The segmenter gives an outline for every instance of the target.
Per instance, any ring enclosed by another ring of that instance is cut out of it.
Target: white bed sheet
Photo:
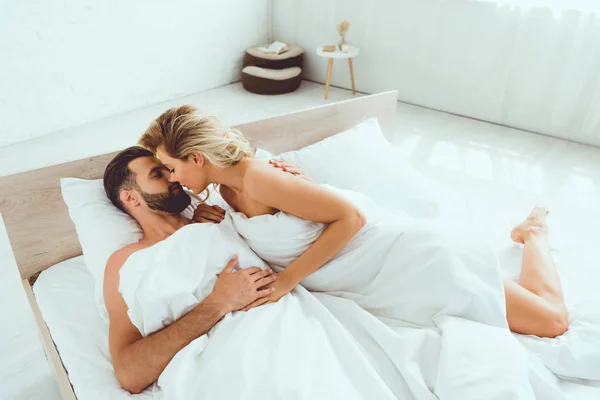
[[[89,400],[162,399],[161,391],[154,385],[139,395],[132,395],[121,388],[114,374],[108,347],[108,325],[100,316],[95,303],[93,278],[86,268],[84,260],[81,256],[60,263],[46,270],[40,275],[33,288],[38,304],[67,371],[78,400]]]
[[[63,361],[76,394],[79,400],[98,400],[111,399],[122,400],[135,398],[142,399],[162,399],[162,392],[154,385],[139,395],[132,395],[120,388],[113,372],[108,349],[108,325],[99,315],[95,304],[93,279],[87,270],[81,256],[58,264],[43,272],[34,286],[37,301]],[[600,398],[600,384],[587,382],[562,381],[562,386],[569,399],[588,400]]]

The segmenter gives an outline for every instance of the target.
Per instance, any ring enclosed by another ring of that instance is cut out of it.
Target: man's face
[[[148,207],[152,210],[164,212],[172,214],[179,214],[188,207],[191,202],[191,198],[183,189],[179,182],[169,182],[169,171],[160,161],[153,157],[141,157],[130,162],[129,168],[135,175],[138,188],[138,192]]]

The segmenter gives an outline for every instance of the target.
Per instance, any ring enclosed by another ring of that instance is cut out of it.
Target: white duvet
[[[372,314],[379,317],[421,326],[436,326],[435,320],[438,316],[451,315],[500,327],[506,327],[504,296],[497,258],[485,241],[472,240],[472,234],[458,227],[453,231],[436,220],[417,220],[394,211],[380,208],[368,197],[359,193],[321,185],[342,195],[357,205],[366,215],[367,223],[331,261],[302,281],[302,285],[311,291],[328,293],[353,300]],[[326,225],[301,219],[283,212],[249,218],[235,211],[232,215],[235,227],[255,253],[277,270],[283,269],[304,252],[321,234]]]
[[[392,391],[377,373],[364,351],[323,305],[302,287],[298,287],[275,304],[257,308],[248,313],[238,312],[230,313],[211,330],[180,351],[169,364],[157,381],[166,399],[367,399],[395,399]],[[127,260],[120,273],[120,290],[129,308],[129,317],[144,336],[161,329],[176,320],[197,304],[211,292],[216,277],[233,254],[238,254],[241,267],[257,266],[265,268],[265,264],[247,246],[235,231],[230,220],[226,220],[220,224],[193,224],[183,227],[167,239],[151,247],[135,253]]]
[[[353,201],[367,215],[367,224],[336,257],[303,281],[302,285],[314,293],[342,323],[364,348],[368,348],[372,363],[399,398],[431,398],[431,392],[444,399],[520,399],[524,398],[555,399],[564,398],[559,381],[547,367],[554,367],[555,371],[566,376],[597,379],[599,372],[593,358],[598,361],[597,347],[588,349],[591,357],[568,357],[564,348],[559,351],[532,338],[521,339],[532,351],[528,351],[508,330],[505,313],[505,301],[498,259],[491,247],[474,232],[452,226],[445,226],[439,221],[418,220],[378,207],[367,196],[322,185]],[[235,227],[254,251],[277,270],[283,269],[306,250],[320,235],[325,226],[280,212],[276,214],[248,218],[242,213],[231,213]],[[349,304],[341,299],[356,304],[354,312],[348,313]],[[404,382],[394,386],[394,380]]]
[[[366,196],[329,187],[357,204],[367,214],[367,224],[338,255],[277,303],[242,312],[230,313],[210,331],[179,352],[159,377],[158,384],[167,399],[438,399],[563,399],[562,382],[548,369],[562,360],[561,375],[574,376],[585,369],[592,380],[598,370],[573,366],[581,359],[567,357],[563,352],[538,351],[545,343],[529,338],[521,338],[522,343],[507,329],[504,295],[497,257],[489,246],[472,232],[442,225],[440,221],[415,220],[404,215],[379,208]],[[210,293],[219,272],[233,254],[238,254],[242,269],[255,265],[265,269],[264,259],[277,270],[284,268],[307,249],[322,233],[324,225],[303,220],[283,212],[251,218],[232,211],[221,224],[192,224],[181,229],[163,242],[132,255],[121,270],[120,290],[128,306],[131,320],[144,336],[168,325],[182,316]]]

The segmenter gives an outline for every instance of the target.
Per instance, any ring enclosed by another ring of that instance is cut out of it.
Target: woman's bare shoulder
[[[274,167],[264,160],[256,159],[251,159],[247,164],[245,170],[243,183],[244,185],[244,192],[254,189],[265,184],[271,185],[285,179],[288,174],[279,169]]]
[[[265,160],[254,158],[249,158],[245,160],[245,172],[246,174],[250,173],[254,173],[262,171],[276,170]]]

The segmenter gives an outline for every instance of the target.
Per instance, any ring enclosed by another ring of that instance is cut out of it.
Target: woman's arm
[[[267,302],[276,301],[288,292],[301,281],[326,263],[338,253],[364,225],[366,221],[364,214],[352,203],[331,191],[268,166],[257,166],[248,170],[244,180],[244,192],[253,199],[261,203],[307,220],[329,224],[320,237],[314,242],[312,246],[293,262],[279,275],[279,279],[275,283],[276,291]]]

